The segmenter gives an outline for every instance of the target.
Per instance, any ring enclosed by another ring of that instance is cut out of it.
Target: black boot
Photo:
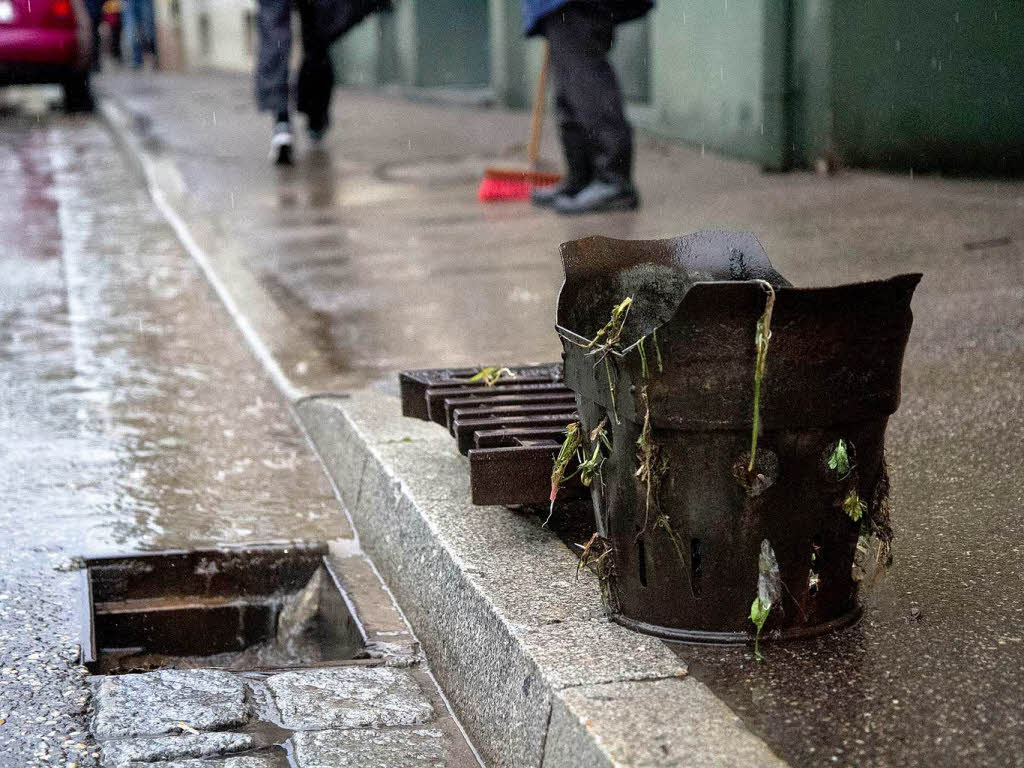
[[[606,136],[599,135],[595,144],[606,148],[597,152],[593,160],[594,175],[590,183],[574,195],[561,194],[554,197],[551,206],[560,214],[571,215],[635,209],[639,206],[639,197],[632,182],[632,136],[628,126],[623,130],[611,132]]]
[[[586,135],[582,129],[576,126],[562,126],[561,137],[566,164],[566,177],[556,184],[536,188],[531,191],[531,203],[541,207],[551,207],[559,195],[574,195],[581,191],[592,180],[594,171]]]
[[[610,211],[633,210],[639,207],[639,197],[633,184],[627,179],[615,179],[611,180],[596,179],[575,195],[557,195],[551,205],[557,213],[565,215],[575,215]]]

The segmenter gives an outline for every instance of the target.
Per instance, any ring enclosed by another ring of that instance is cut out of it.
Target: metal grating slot
[[[563,440],[565,427],[578,419],[574,394],[563,384],[561,363],[511,367],[514,376],[502,377],[490,386],[470,380],[480,372],[479,368],[431,369],[402,372],[399,378],[403,415],[434,422],[447,428],[456,440],[459,451],[468,457],[470,462],[472,502],[476,504],[521,505],[547,504],[549,500],[551,468]],[[584,496],[580,483],[569,481],[560,492],[560,500]]]
[[[250,669],[317,666],[344,662],[363,654],[364,637],[321,544],[290,543],[286,545],[249,546],[212,550],[178,551],[87,558],[81,575],[84,622],[81,647],[83,663],[92,673],[111,674],[143,671],[160,667]]]

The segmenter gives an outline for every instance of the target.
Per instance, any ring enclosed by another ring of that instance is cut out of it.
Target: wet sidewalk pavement
[[[365,603],[364,625],[385,628],[379,659],[341,673],[403,691],[415,709],[415,719],[375,720],[360,703],[366,725],[417,724],[416,734],[358,730],[340,738],[329,721],[275,729],[274,738],[301,731],[302,746],[290,765],[316,766],[331,761],[331,750],[358,749],[367,766],[390,758],[359,742],[413,739],[423,755],[453,765],[475,764],[424,667],[395,649],[412,646],[407,627],[360,551],[343,508],[287,404],[245,344],[237,328],[115,147],[110,135],[96,120],[6,112],[0,125],[0,178],[8,194],[0,215],[0,262],[4,276],[0,294],[0,520],[6,543],[0,555],[0,766],[89,766],[102,765],[141,765],[131,760],[218,755],[218,738],[237,752],[269,743],[229,733],[197,733],[226,726],[188,713],[187,688],[211,691],[203,682],[212,671],[184,670],[166,691],[158,685],[163,672],[114,678],[93,702],[78,654],[83,615],[79,570],[82,556],[143,551],[208,548],[260,542],[348,541],[332,558],[357,582],[355,603]],[[285,765],[283,751],[272,749],[216,765],[267,768]],[[353,706],[343,693],[367,694],[350,679],[333,685],[336,719]],[[246,700],[228,725],[248,725],[253,709]],[[249,683],[223,681],[232,703]],[[315,686],[297,670],[280,679]],[[133,696],[116,695],[131,679],[137,682]],[[395,661],[402,669],[373,666]]]
[[[246,318],[296,391],[338,391],[378,384],[390,390],[396,368],[554,360],[560,351],[552,329],[555,296],[561,280],[557,243],[591,233],[631,238],[672,236],[714,225],[755,231],[780,271],[799,285],[838,283],[919,270],[926,274],[914,303],[915,325],[906,357],[903,404],[889,424],[889,457],[893,481],[895,565],[887,579],[866,596],[864,621],[850,631],[811,641],[771,647],[766,665],[756,665],[747,649],[676,647],[679,656],[771,746],[793,765],[1019,765],[1024,743],[1019,692],[1024,682],[1024,640],[1018,596],[1024,576],[1023,499],[1015,447],[1024,443],[1024,401],[1019,384],[1024,368],[1024,187],[1021,183],[870,173],[764,175],[751,165],[643,136],[638,143],[638,184],[646,202],[640,211],[567,221],[523,204],[481,206],[472,196],[481,170],[526,134],[525,115],[412,104],[370,92],[340,91],[328,151],[314,155],[300,151],[295,169],[275,170],[265,160],[267,123],[251,109],[248,78],[228,75],[168,75],[145,79],[106,77],[102,86],[130,119],[154,160],[163,165],[190,229],[225,274],[241,274]]]
[[[514,165],[529,125],[527,114],[413,103],[375,92],[339,89],[325,151],[309,152],[299,118],[297,165],[282,170],[267,163],[270,122],[253,109],[250,79],[243,75],[210,73],[146,77],[106,74],[99,85],[129,118],[164,177],[162,189],[186,217],[191,233],[250,305],[262,302],[250,319],[292,383],[308,392],[360,387],[404,368],[552,360],[561,353],[552,329],[556,294],[561,282],[558,243],[595,233],[624,238],[670,237],[712,226],[754,231],[781,272],[800,285],[820,285],[918,270],[927,272],[915,305],[920,317],[909,354],[936,364],[968,336],[1000,339],[1007,333],[1000,312],[1015,300],[1016,270],[1003,271],[1019,260],[1024,234],[1024,187],[1019,182],[963,180],[852,171],[829,177],[805,173],[761,174],[755,166],[642,134],[638,136],[637,183],[645,201],[640,211],[564,219],[524,203],[480,204],[474,194],[485,165]],[[544,155],[558,158],[553,129],[547,126]]]

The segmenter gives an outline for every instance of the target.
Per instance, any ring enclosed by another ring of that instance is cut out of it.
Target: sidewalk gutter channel
[[[544,768],[579,766],[786,766],[709,688],[687,675],[685,665],[659,640],[632,632],[604,618],[596,580],[588,571],[576,576],[576,557],[552,534],[539,528],[532,517],[469,503],[467,460],[454,451],[448,432],[434,424],[401,417],[399,398],[369,390],[328,395],[294,384],[241,306],[256,314],[267,308],[236,300],[233,283],[224,279],[174,204],[188,193],[168,158],[160,158],[160,170],[123,109],[107,97],[100,113],[117,141],[142,174],[155,203],[219,295],[256,355],[286,398],[322,460],[367,553],[404,612],[449,703],[487,765]]]

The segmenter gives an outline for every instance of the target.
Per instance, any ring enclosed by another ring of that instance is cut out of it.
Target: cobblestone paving
[[[224,765],[234,768],[287,768],[286,753],[297,768],[377,768],[442,768],[451,764],[452,736],[431,725],[439,717],[412,669],[357,665],[288,671],[270,675],[233,673],[216,670],[169,670],[96,679],[94,731],[100,740],[102,768],[123,768]]]

